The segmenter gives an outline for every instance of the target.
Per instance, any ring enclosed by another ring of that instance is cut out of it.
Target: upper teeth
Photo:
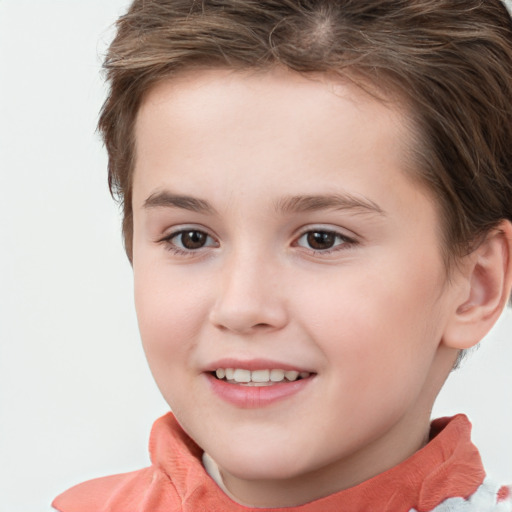
[[[244,369],[225,368],[220,368],[215,371],[217,378],[240,383],[257,383],[280,382],[286,379],[289,381],[296,381],[299,377],[304,378],[309,377],[310,373],[308,372],[299,372],[294,370],[288,371],[277,369],[272,369],[256,370],[252,371]]]

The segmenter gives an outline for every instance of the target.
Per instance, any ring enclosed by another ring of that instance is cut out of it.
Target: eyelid
[[[302,227],[294,239],[294,245],[310,252],[311,253],[321,255],[327,255],[331,253],[346,250],[360,243],[359,237],[351,232],[351,234],[347,234],[347,230],[338,227],[323,225],[311,225]],[[312,232],[320,232],[331,233],[340,238],[343,242],[337,244],[330,248],[324,249],[317,249],[309,248],[299,245],[298,242],[304,236]]]
[[[322,256],[348,249],[360,243],[359,237],[351,232],[347,234],[347,230],[336,226],[317,224],[315,225],[303,226],[296,234],[293,239],[292,245],[313,254]],[[209,229],[200,225],[184,224],[171,227],[163,236],[158,238],[155,242],[159,244],[164,244],[166,249],[172,253],[179,255],[191,256],[198,255],[208,249],[221,247],[217,237]],[[324,249],[316,249],[303,246],[298,243],[301,238],[312,232],[322,232],[331,233],[341,240],[341,243],[337,243],[332,247]],[[189,249],[180,247],[171,241],[173,238],[190,231],[197,231],[203,233],[214,242],[195,249]]]
[[[163,244],[168,251],[177,255],[192,256],[197,255],[205,249],[216,248],[220,245],[216,236],[211,233],[211,231],[203,226],[183,224],[185,225],[172,226],[163,236],[159,237],[156,241],[157,244]],[[194,231],[203,233],[210,239],[214,240],[215,244],[207,245],[201,247],[197,249],[188,249],[177,246],[171,241],[176,237],[184,233]]]

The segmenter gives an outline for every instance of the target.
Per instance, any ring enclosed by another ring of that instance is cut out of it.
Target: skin
[[[266,507],[295,506],[358,484],[405,460],[427,442],[430,409],[458,353],[444,337],[468,292],[468,279],[457,273],[448,280],[440,245],[438,212],[428,193],[412,178],[407,148],[412,141],[409,125],[401,109],[381,103],[354,86],[320,76],[308,77],[278,69],[255,74],[218,70],[193,71],[157,85],[143,101],[136,124],[137,155],[133,185],[135,298],[142,340],[154,378],[183,428],[218,463],[226,486],[240,503]],[[205,373],[210,364],[227,357],[245,361],[263,357],[315,373],[300,392],[264,407],[242,408],[227,402],[213,392]],[[343,205],[292,209],[291,196],[345,197]],[[196,249],[184,248],[180,229],[205,233],[204,245]],[[333,247],[311,248],[311,233],[335,233]],[[191,211],[189,203],[169,201],[170,195],[193,197],[209,210]]]

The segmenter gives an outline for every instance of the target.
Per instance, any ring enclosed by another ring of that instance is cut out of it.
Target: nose
[[[288,321],[288,315],[285,298],[283,297],[282,274],[279,269],[270,259],[253,255],[247,256],[233,256],[222,268],[218,295],[210,312],[210,322],[219,329],[241,334],[251,334],[259,332],[278,330],[284,327]]]

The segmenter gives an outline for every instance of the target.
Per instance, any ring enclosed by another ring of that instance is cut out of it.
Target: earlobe
[[[444,345],[461,350],[470,348],[478,343],[487,334],[499,317],[509,299],[512,286],[512,225],[510,221],[502,221],[499,226],[491,231],[484,240],[467,258],[467,266],[462,277],[463,297],[456,306],[447,326],[443,339]]]

